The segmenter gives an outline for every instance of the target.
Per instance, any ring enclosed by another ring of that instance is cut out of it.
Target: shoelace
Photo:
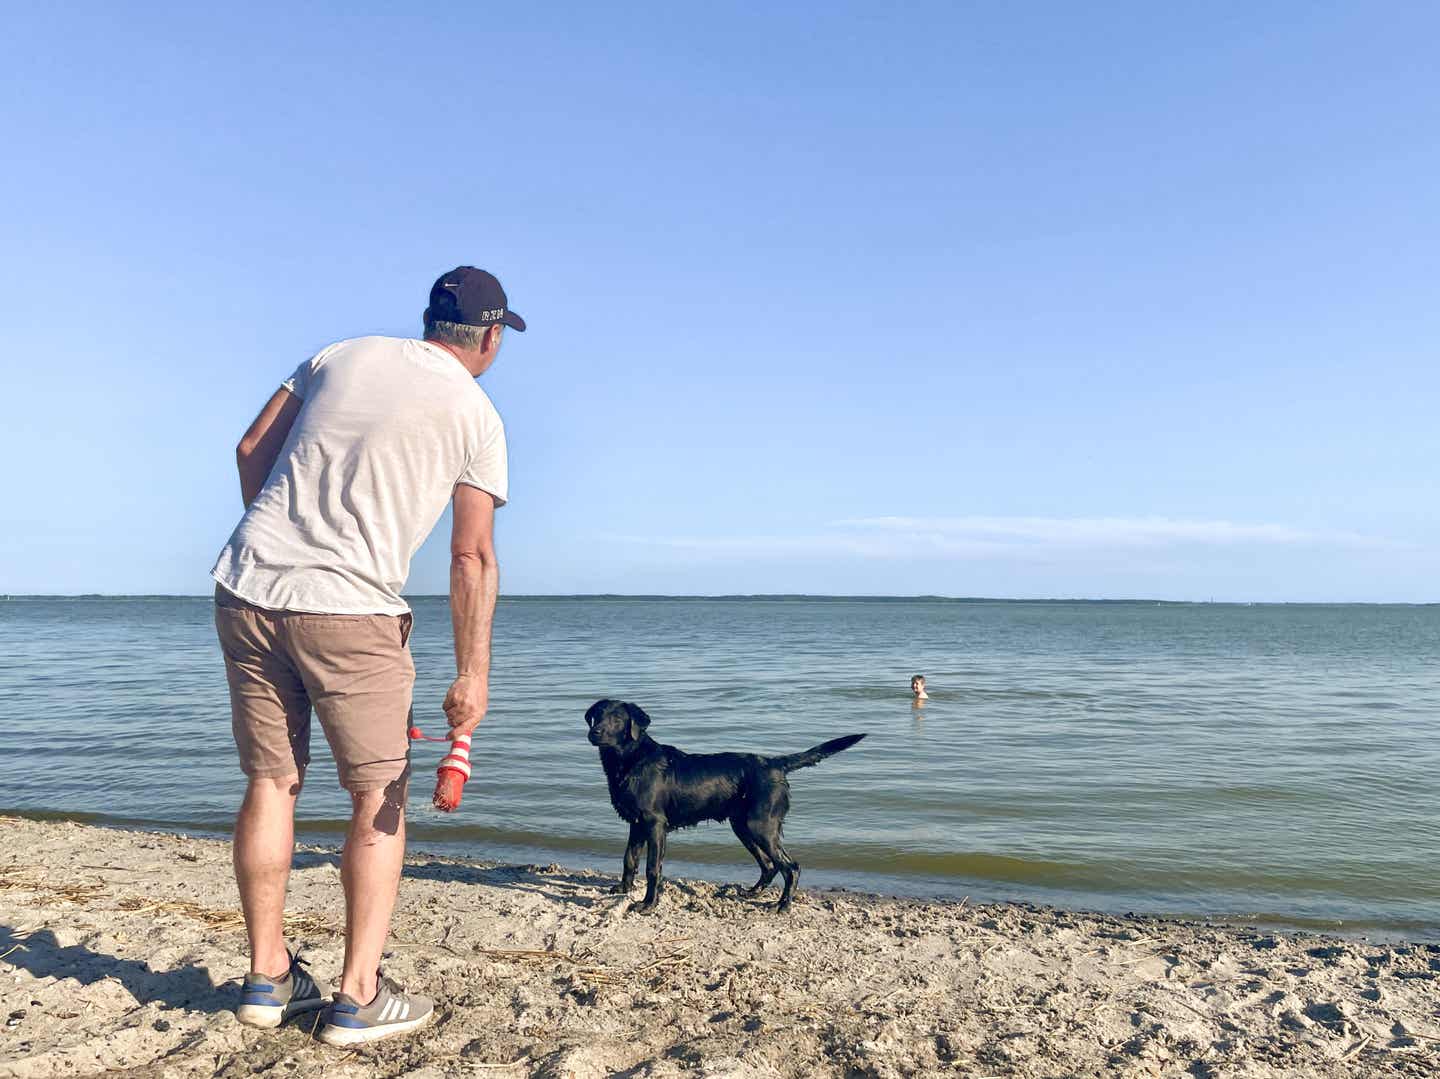
[[[291,963],[291,969],[289,973],[292,983],[297,989],[302,987],[296,979],[297,972],[306,979],[305,989],[315,988],[316,984],[312,975],[308,971],[308,961],[302,958],[298,950],[290,953]]]

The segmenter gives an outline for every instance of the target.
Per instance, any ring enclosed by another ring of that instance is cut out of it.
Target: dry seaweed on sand
[[[647,976],[652,980],[683,962],[690,957],[688,951],[671,952],[628,969],[622,969],[597,963],[589,956],[581,957],[550,949],[481,949],[478,953],[490,958],[513,961],[546,961],[567,963],[573,968],[572,975],[594,987],[629,984]],[[677,942],[689,938],[674,938]]]
[[[137,897],[127,897],[117,903],[118,909],[137,914],[179,914],[197,921],[214,930],[243,930],[245,926],[243,912],[233,909],[213,908],[185,900],[153,900]],[[315,934],[339,929],[335,923],[308,912],[298,912],[285,914],[284,925],[286,934]]]
[[[9,870],[0,875],[0,891],[23,891],[35,893],[46,898],[74,904],[83,904],[106,893],[105,885],[101,883],[81,881],[57,881],[41,876],[38,869],[23,868],[19,871]]]

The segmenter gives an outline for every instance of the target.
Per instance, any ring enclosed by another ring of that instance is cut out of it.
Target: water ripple
[[[625,599],[504,599],[497,614],[492,711],[475,744],[476,773],[460,815],[438,815],[412,799],[412,835],[430,846],[481,856],[568,860],[613,869],[624,837],[579,717],[594,698],[614,694],[645,705],[657,737],[692,750],[790,751],[857,729],[871,732],[861,746],[793,778],[795,808],[786,826],[789,844],[816,880],[916,892],[958,892],[1095,906],[1427,929],[1440,926],[1440,794],[1436,720],[1440,713],[1440,608],[1376,607]],[[0,601],[0,808],[224,832],[243,787],[233,759],[225,683],[208,599],[143,598]],[[417,719],[435,733],[452,662],[445,601],[416,599]],[[301,804],[301,830],[329,836],[341,829],[346,806],[317,726],[314,767]],[[684,832],[671,843],[676,866],[741,878],[750,869],[725,827]],[[97,766],[81,770],[58,765],[65,743],[79,738]],[[933,700],[913,710],[905,690],[913,672],[926,672]],[[436,746],[415,750],[422,776],[440,757]]]

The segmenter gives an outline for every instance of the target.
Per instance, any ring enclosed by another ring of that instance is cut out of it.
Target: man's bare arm
[[[267,402],[237,445],[236,458],[244,504],[248,507],[261,490],[280,453],[302,404],[301,399],[284,389],[279,389]]]
[[[454,489],[451,551],[450,602],[458,674],[443,703],[449,721],[451,737],[472,732],[488,710],[488,684],[493,617],[498,589],[499,570],[493,543],[495,499],[488,493],[462,483]]]

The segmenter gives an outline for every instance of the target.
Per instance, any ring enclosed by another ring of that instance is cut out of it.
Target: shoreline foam
[[[407,860],[387,972],[441,1003],[435,1024],[416,1035],[351,1053],[328,1049],[298,1025],[267,1033],[240,1027],[231,1014],[244,943],[226,842],[18,818],[0,820],[0,1076],[80,1075],[125,1068],[156,1076],[248,1075],[265,1065],[282,1074],[433,1077],[464,1074],[559,1076],[1081,1075],[1324,1076],[1431,1074],[1440,1066],[1440,1025],[1434,1005],[1440,946],[1385,944],[1166,919],[1112,916],[1003,903],[976,905],[807,890],[787,917],[707,882],[673,880],[657,916],[626,916],[626,899],[608,894],[613,876],[558,868],[477,864],[415,853]],[[289,907],[294,933],[321,978],[334,978],[341,958],[339,859],[331,848],[307,847],[297,854]]]
[[[963,899],[980,903],[1017,903],[1111,915],[1121,914],[1290,933],[1307,933],[1359,940],[1396,943],[1440,943],[1440,926],[1433,918],[1401,922],[1391,918],[1349,919],[1305,911],[1304,896],[1273,897],[1271,906],[1252,901],[1206,906],[1184,893],[1119,896],[1084,891],[1040,882],[1025,884],[1011,880],[915,876],[814,864],[808,846],[803,867],[808,889],[947,903]],[[437,858],[469,864],[554,864],[576,872],[612,873],[619,862],[619,847],[597,850],[587,844],[555,849],[468,836],[458,839],[423,828],[423,814],[437,811],[412,805],[409,820],[411,851],[426,851]],[[0,816],[34,821],[85,824],[128,831],[228,840],[231,825],[175,819],[115,816],[99,812],[17,809],[0,805]],[[749,882],[754,870],[739,846],[720,840],[721,858],[698,858],[691,835],[668,850],[666,864],[673,874],[716,885]],[[349,826],[346,820],[299,819],[296,823],[297,841],[322,847],[337,842]]]

